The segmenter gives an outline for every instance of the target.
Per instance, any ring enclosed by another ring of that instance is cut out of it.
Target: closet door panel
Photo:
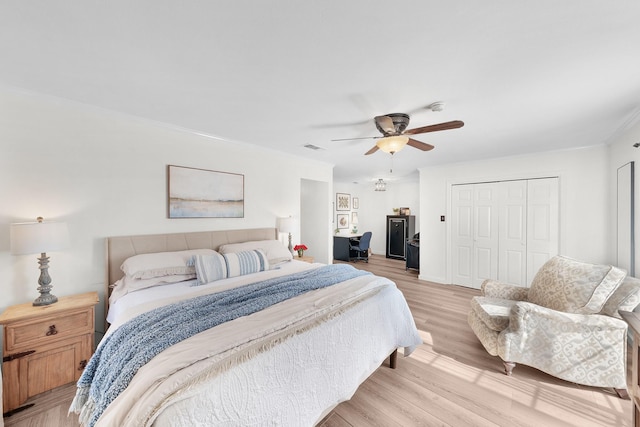
[[[538,179],[457,185],[452,186],[451,210],[452,222],[451,227],[452,283],[478,288],[484,279],[490,278],[521,286],[528,286],[541,266],[550,258],[559,252],[559,178]]]
[[[525,286],[527,276],[526,263],[527,239],[526,235],[527,211],[527,181],[508,181],[500,183],[500,216],[499,220],[500,234],[499,241],[498,280],[517,285]]]
[[[472,280],[471,286],[479,289],[483,281],[488,278],[496,278],[498,271],[498,252],[499,220],[498,215],[499,183],[474,184],[474,214],[473,223],[474,237],[473,241],[474,249],[474,259],[472,260],[474,274]]]
[[[480,289],[479,288],[483,281],[488,278],[496,277],[494,273],[497,268],[493,267],[497,264],[497,259],[495,259],[495,252],[490,248],[484,248],[480,247],[475,249],[475,267],[473,287]]]
[[[473,239],[473,187],[469,185],[458,185],[452,187],[452,266],[452,279],[453,283],[467,286],[471,286],[472,279]]]
[[[527,283],[530,284],[540,267],[550,258],[559,252],[559,185],[558,178],[546,178],[544,179],[532,179],[527,182],[528,188],[527,211],[528,220],[527,233]]]
[[[460,246],[456,250],[454,257],[458,260],[454,265],[454,283],[463,285],[470,286],[472,274],[471,270],[472,248]]]

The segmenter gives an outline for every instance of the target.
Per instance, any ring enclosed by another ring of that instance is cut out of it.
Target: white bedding
[[[220,291],[250,283],[257,280],[263,280],[318,267],[323,264],[311,264],[296,260],[278,264],[274,269],[264,272],[221,280],[195,287],[196,279],[169,284],[165,284],[130,292],[116,299],[111,299],[106,321],[113,325],[118,321],[122,323],[140,313],[158,305],[157,303],[165,300],[189,298],[209,293],[213,291]]]
[[[281,425],[302,426],[315,424],[340,402],[349,399],[362,381],[370,375],[395,348],[404,347],[406,356],[421,342],[405,300],[393,283],[386,279],[373,276],[363,276],[331,287],[310,292],[247,317],[234,320],[188,339],[162,352],[138,372],[129,386],[106,410],[96,425],[100,426],[125,425],[185,426],[208,425]],[[112,323],[111,331],[137,314],[168,302],[226,289],[248,283],[319,266],[296,261],[284,264],[280,269],[221,281],[196,287],[184,282],[156,287],[130,293],[117,300],[110,308],[108,320]],[[212,351],[212,341],[222,350]]]

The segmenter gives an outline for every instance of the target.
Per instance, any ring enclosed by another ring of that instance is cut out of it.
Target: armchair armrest
[[[626,354],[626,346],[627,324],[623,320],[600,314],[581,314],[561,312],[528,302],[521,301],[514,303],[509,316],[509,324],[502,337],[503,355],[513,361],[525,359],[542,359],[550,363],[559,358],[578,359],[589,356],[593,353],[610,351],[618,357],[624,358]],[[580,353],[578,348],[591,348],[592,352]],[[558,351],[565,348],[569,351]]]
[[[626,388],[626,356],[627,324],[620,319],[600,314],[578,314],[561,312],[520,300],[513,305],[509,317],[509,326],[498,336],[497,353],[505,361],[531,366],[562,379],[582,384],[600,387]]]
[[[509,324],[509,330],[513,331],[517,330],[521,330],[541,329],[548,332],[553,330],[564,333],[592,333],[596,329],[600,332],[605,334],[611,332],[626,332],[627,326],[626,322],[606,315],[596,314],[587,314],[565,313],[528,302],[523,301],[519,301],[511,309]]]
[[[486,279],[481,286],[481,290],[483,295],[488,297],[505,299],[517,301],[525,301],[527,298],[529,288],[504,283],[491,279]]]

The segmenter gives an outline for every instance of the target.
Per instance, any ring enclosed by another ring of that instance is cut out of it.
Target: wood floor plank
[[[392,371],[386,362],[361,386],[351,400],[339,405],[318,424],[323,427],[398,426],[443,426],[466,427],[521,426],[632,427],[632,405],[630,401],[619,399],[612,390],[589,387],[568,383],[526,366],[517,365],[511,378],[503,374],[501,361],[486,352],[469,327],[466,320],[470,299],[480,293],[476,289],[419,281],[414,270],[405,271],[404,262],[373,255],[368,263],[359,262],[351,265],[392,279],[404,294],[424,343],[409,357],[398,356],[398,368]],[[75,414],[67,418],[66,413],[73,396],[73,384],[33,397],[34,407],[4,420],[6,427],[45,426],[49,427],[78,426]]]

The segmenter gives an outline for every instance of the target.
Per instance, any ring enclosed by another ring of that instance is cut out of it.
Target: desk
[[[362,236],[361,234],[346,234],[344,235],[334,235],[333,244],[333,258],[337,260],[349,261],[350,252],[349,247],[349,238],[358,238]]]

